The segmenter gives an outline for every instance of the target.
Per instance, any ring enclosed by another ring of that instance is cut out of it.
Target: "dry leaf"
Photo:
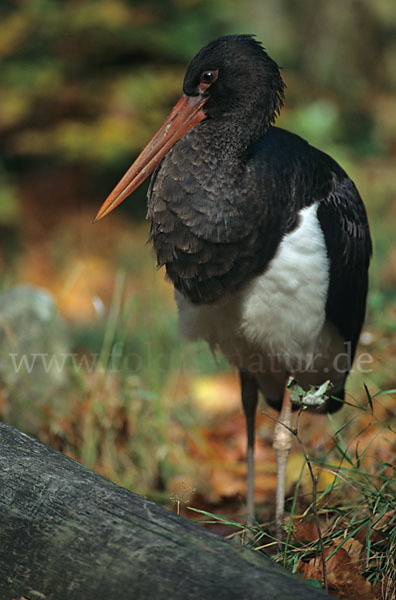
[[[296,541],[308,542],[312,542],[318,540],[318,530],[315,523],[314,519],[302,519],[299,517],[295,517],[293,520],[293,536]]]
[[[326,568],[329,593],[335,597],[340,599],[351,600],[376,600],[371,585],[359,572],[354,563],[355,557],[351,557],[345,549],[341,548],[326,562]],[[300,563],[297,571],[303,574],[304,579],[314,579],[323,583],[323,570],[321,557],[312,558],[308,563]],[[325,549],[325,557],[328,557],[338,545],[333,546]]]
[[[341,548],[347,552],[348,558],[351,564],[357,567],[360,573],[364,570],[365,563],[362,558],[363,545],[359,540],[352,538],[343,541],[343,537],[338,537],[333,539],[334,548],[341,544]]]

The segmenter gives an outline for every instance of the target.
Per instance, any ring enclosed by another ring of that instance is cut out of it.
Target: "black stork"
[[[103,204],[95,220],[105,216],[125,199],[154,171],[148,194],[148,217],[151,221],[150,237],[155,249],[159,266],[165,265],[167,274],[174,285],[181,331],[189,339],[205,338],[213,349],[219,349],[240,372],[242,402],[247,424],[247,523],[252,525],[254,514],[254,453],[255,419],[259,389],[269,404],[281,411],[275,430],[273,445],[277,461],[276,529],[278,537],[282,535],[284,503],[284,475],[291,444],[291,401],[286,385],[291,375],[304,390],[330,381],[333,387],[324,402],[310,408],[319,412],[334,412],[343,405],[345,383],[352,363],[364,318],[371,247],[370,233],[364,204],[353,182],[334,160],[299,137],[273,125],[283,103],[284,84],[278,67],[252,35],[229,35],[214,40],[200,50],[187,67],[182,96],[158,131]]]

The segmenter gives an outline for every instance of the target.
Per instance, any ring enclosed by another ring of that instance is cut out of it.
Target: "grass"
[[[337,597],[393,599],[396,585],[396,454],[390,454],[388,460],[378,462],[374,468],[370,460],[370,452],[375,436],[360,450],[359,441],[366,431],[358,432],[351,453],[348,429],[355,417],[339,427],[329,418],[334,428],[332,449],[327,458],[322,460],[308,459],[314,468],[312,474],[312,503],[302,492],[303,468],[300,473],[293,495],[289,502],[290,514],[285,531],[285,539],[279,550],[279,542],[272,535],[273,523],[256,523],[247,539],[247,530],[238,521],[201,510],[190,509],[202,515],[200,521],[207,524],[222,524],[234,530],[228,537],[238,537],[257,551],[270,552],[275,560],[291,571],[312,579],[315,585],[320,584]],[[371,397],[366,389],[367,405],[354,408],[369,416],[371,424],[389,432],[394,442],[396,432],[389,423],[379,422],[374,413],[375,397]],[[333,475],[329,484],[322,489],[318,489],[318,472],[325,470]],[[395,394],[394,389],[376,395]],[[301,441],[298,427],[295,435]],[[306,457],[310,450],[305,449]]]
[[[119,484],[162,503],[170,503],[169,482],[181,473],[185,475],[194,471],[193,460],[186,456],[183,449],[186,434],[203,422],[187,395],[174,389],[184,377],[182,364],[194,364],[195,373],[204,372],[213,360],[205,345],[186,348],[177,334],[176,315],[166,311],[167,320],[159,306],[161,296],[152,291],[149,314],[147,308],[147,298],[129,297],[126,270],[120,269],[116,276],[113,294],[102,332],[102,344],[96,353],[96,341],[81,328],[75,337],[75,342],[81,351],[74,364],[66,364],[69,371],[69,386],[62,391],[63,401],[61,411],[48,403],[41,415],[41,425],[35,433],[44,441]]]

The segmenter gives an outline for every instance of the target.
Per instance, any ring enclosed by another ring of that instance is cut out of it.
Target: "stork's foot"
[[[282,540],[284,536],[284,531],[283,527],[284,523],[285,487],[285,479],[287,463],[292,443],[291,436],[291,407],[290,392],[286,388],[283,399],[281,414],[275,428],[274,435],[273,448],[276,456],[277,472],[276,503],[275,519],[276,529],[276,536],[278,540]]]

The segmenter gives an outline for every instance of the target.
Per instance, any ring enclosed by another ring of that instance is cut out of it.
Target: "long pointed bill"
[[[209,97],[183,95],[157,132],[138,157],[105,201],[94,219],[94,223],[108,214],[122,202],[146,180],[171,147],[191,129],[207,117],[202,109]]]

